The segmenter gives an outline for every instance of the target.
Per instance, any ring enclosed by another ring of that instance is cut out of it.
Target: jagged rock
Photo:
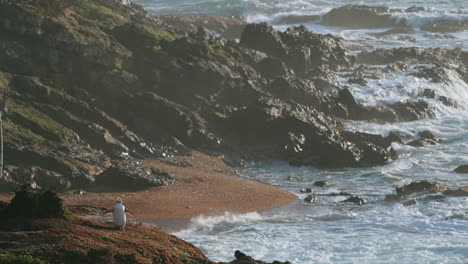
[[[338,8],[334,8],[322,17],[322,24],[329,26],[334,26],[352,28],[377,28],[400,27],[407,26],[404,20],[400,21],[396,18],[388,14],[391,10],[387,7],[377,7],[361,5],[347,5]]]
[[[442,186],[438,183],[425,180],[424,181],[414,182],[411,183],[402,187],[396,187],[396,195],[387,195],[385,198],[386,201],[396,201],[401,200],[413,194],[418,193],[435,193],[442,192],[446,190],[446,188]]]
[[[454,172],[468,174],[468,165],[461,165],[455,169],[454,168]]]
[[[342,201],[343,202],[356,204],[357,205],[361,205],[366,204],[366,200],[357,196],[352,196],[347,199]]]
[[[42,193],[32,191],[28,185],[24,185],[16,192],[14,197],[2,213],[9,218],[23,217],[34,218],[65,218],[67,213],[62,201],[55,192],[49,191]]]
[[[273,29],[272,27],[265,23],[261,23],[259,24],[248,24],[245,28],[242,34],[241,39],[241,44],[252,49],[258,50],[274,56],[282,58],[286,57],[288,53],[281,39],[279,32]]]

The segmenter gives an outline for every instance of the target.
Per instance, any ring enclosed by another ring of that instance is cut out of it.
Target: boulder
[[[468,165],[461,165],[455,169],[454,168],[454,172],[459,173],[468,174]]]
[[[407,26],[406,25],[405,21],[398,21],[398,19],[388,14],[391,12],[390,8],[386,7],[358,5],[348,5],[337,8],[334,8],[322,17],[322,25],[352,28],[378,28],[401,27]]]

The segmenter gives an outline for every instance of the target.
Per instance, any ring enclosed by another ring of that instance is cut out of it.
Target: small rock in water
[[[329,184],[325,181],[315,181],[314,184],[314,186],[323,187],[329,186],[327,185]]]
[[[314,203],[316,201],[316,197],[313,193],[312,195],[308,195],[304,200],[305,202],[310,203]]]
[[[357,196],[351,196],[351,197],[341,202],[353,203],[357,205],[361,205],[366,204],[366,200]]]
[[[468,165],[462,165],[458,167],[453,171],[459,173],[468,174]]]
[[[305,188],[304,190],[304,188],[299,191],[302,193],[308,193],[312,192],[312,189],[310,188]]]

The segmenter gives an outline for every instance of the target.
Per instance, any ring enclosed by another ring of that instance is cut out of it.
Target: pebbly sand
[[[216,215],[225,211],[243,213],[263,210],[282,206],[297,199],[296,195],[266,184],[256,181],[237,178],[221,171],[230,169],[221,159],[194,151],[192,156],[186,157],[178,157],[171,159],[146,161],[146,165],[156,167],[174,174],[178,181],[172,185],[153,188],[147,190],[134,192],[88,192],[82,195],[69,193],[62,196],[67,205],[81,205],[112,209],[117,197],[121,197],[129,213],[129,219],[152,223],[171,229],[177,229],[188,222],[190,218],[202,215]],[[189,162],[193,167],[181,167],[169,164],[163,161]]]

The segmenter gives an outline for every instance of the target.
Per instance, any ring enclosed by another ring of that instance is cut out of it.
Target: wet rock
[[[433,145],[436,145],[440,143],[440,140],[434,136],[432,132],[425,130],[426,131],[421,131],[417,134],[420,138],[415,140],[408,143],[408,145],[415,147],[425,147]]]
[[[423,92],[423,96],[429,98],[434,99],[436,96],[436,94],[434,90],[430,89],[425,89]]]
[[[278,261],[274,261],[270,263],[265,262],[258,260],[256,260],[249,256],[243,253],[238,250],[236,250],[235,255],[236,259],[228,263],[219,262],[221,263],[219,264],[292,264],[292,263],[288,261],[284,262]]]
[[[461,165],[455,169],[454,168],[454,172],[466,174],[468,174],[468,165]]]
[[[367,85],[367,81],[363,78],[361,77],[355,78],[357,77],[353,77],[348,80],[348,83],[353,84],[357,84],[361,86],[365,86]]]
[[[386,201],[394,201],[401,200],[413,194],[418,193],[435,193],[442,192],[446,190],[447,189],[439,184],[439,183],[425,180],[424,181],[414,182],[411,183],[402,187],[396,187],[396,195],[387,195],[385,198]]]
[[[259,24],[252,24],[248,25],[242,35],[241,44],[245,46],[265,53],[272,56],[280,58],[298,74],[302,75],[306,75],[314,71],[323,71],[328,69],[335,70],[346,69],[353,65],[354,61],[353,57],[347,52],[341,39],[328,35],[323,35],[312,33],[303,26],[290,28],[284,32],[278,32],[264,22]]]
[[[140,167],[137,165],[129,163],[121,163],[112,166],[96,177],[95,183],[100,188],[124,191],[133,191],[147,189],[152,187],[171,184],[175,182],[175,177],[167,172],[163,171],[159,169]]]
[[[328,182],[324,181],[315,181],[314,184],[314,186],[323,187],[327,187],[329,185]]]
[[[324,196],[329,196],[333,197],[338,196],[352,196],[352,194],[348,192],[341,191],[341,192],[337,193],[333,193],[323,194],[320,195]]]
[[[313,193],[312,195],[309,195],[305,198],[304,199],[305,202],[308,203],[314,203],[316,201],[316,197]]]
[[[347,199],[342,201],[343,202],[356,204],[357,205],[361,205],[366,204],[366,200],[357,196],[352,196]]]
[[[403,143],[411,139],[413,137],[409,134],[407,134],[403,132],[397,131],[391,131],[387,137],[385,139],[391,142],[395,142],[401,144],[405,144]]]
[[[306,189],[301,189],[300,192],[303,193],[311,193],[312,191],[312,189],[310,188],[304,188]]]
[[[333,26],[352,28],[377,28],[400,27],[406,26],[405,21],[400,21],[388,14],[391,10],[387,7],[374,7],[362,5],[348,5],[333,9],[322,17],[322,25]]]
[[[443,192],[444,195],[451,196],[461,196],[465,197],[468,196],[468,186],[464,186],[457,189],[448,189]]]
[[[421,29],[427,31],[431,32],[444,33],[460,32],[468,30],[468,20],[457,21],[447,20],[441,20],[434,22],[430,22],[422,26]]]

